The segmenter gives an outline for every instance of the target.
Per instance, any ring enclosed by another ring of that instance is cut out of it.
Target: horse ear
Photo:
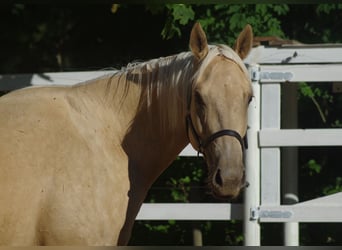
[[[242,60],[246,58],[250,51],[252,47],[253,43],[253,35],[252,28],[248,23],[238,37],[233,48],[235,50]]]
[[[202,28],[200,24],[200,23],[197,22],[193,27],[191,32],[189,45],[192,52],[195,57],[199,61],[201,60],[207,55],[208,51],[208,46],[207,39],[205,33]]]

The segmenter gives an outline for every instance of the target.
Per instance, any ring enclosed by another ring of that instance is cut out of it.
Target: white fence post
[[[261,202],[260,200],[261,205],[274,205],[279,206],[281,198],[280,193],[280,147],[269,147],[267,148],[261,148]],[[263,83],[261,86],[261,130],[279,130],[280,128],[281,107],[280,92],[280,83]]]
[[[253,215],[252,210],[256,211],[260,203],[260,152],[258,144],[258,134],[260,127],[260,102],[261,98],[260,93],[260,87],[258,79],[259,65],[253,65],[249,68],[251,73],[254,98],[250,104],[248,112],[248,130],[247,134],[248,140],[248,148],[246,151],[246,157],[245,161],[246,167],[246,180],[249,184],[249,187],[245,189],[244,198],[244,218],[243,222],[244,228],[244,245],[249,246],[260,246],[260,226],[258,220]]]

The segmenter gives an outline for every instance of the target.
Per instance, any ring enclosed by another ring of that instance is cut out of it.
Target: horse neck
[[[175,108],[166,106],[164,100],[155,96],[151,102],[150,106],[145,105],[138,104],[137,112],[134,117],[125,135],[122,146],[129,158],[129,164],[130,172],[136,173],[131,178],[143,178],[139,181],[135,180],[135,182],[145,181],[145,186],[149,187],[160,174],[168,167],[181,151],[188,143],[186,128],[185,118],[187,110],[184,108],[177,113],[177,117],[171,117],[177,121],[177,123],[171,122],[168,125],[166,119],[168,116],[162,112],[168,112],[168,109]]]
[[[91,103],[99,104],[104,107],[101,111],[103,119],[107,119],[107,123],[111,122],[115,123],[115,130],[112,131],[111,137],[118,141],[128,157],[129,163],[129,172],[134,174],[130,178],[135,180],[130,182],[139,183],[140,186],[149,187],[154,181],[170,164],[187,144],[188,142],[186,131],[185,117],[187,112],[187,91],[179,91],[176,84],[171,88],[161,90],[164,83],[160,82],[159,87],[149,86],[144,83],[137,84],[135,80],[125,75],[119,73],[113,76],[97,80],[79,87],[79,91],[84,92],[92,100]],[[173,98],[177,96],[177,102],[183,102],[184,105],[179,105],[179,111],[169,113],[173,108],[167,98]],[[156,93],[159,91],[168,91],[164,93]],[[172,93],[172,91],[177,91],[177,93]],[[99,115],[99,111],[95,115]]]
[[[188,96],[191,90],[191,79],[193,76],[193,59],[191,53],[180,53],[180,54],[164,58],[155,59],[145,63],[139,64],[124,74],[127,82],[124,86],[129,86],[125,100],[129,100],[127,105],[133,104],[137,108],[135,114],[123,140],[123,147],[129,158],[131,167],[141,175],[150,185],[160,174],[173,161],[188,142],[186,131],[186,118]],[[130,91],[132,86],[136,91]]]

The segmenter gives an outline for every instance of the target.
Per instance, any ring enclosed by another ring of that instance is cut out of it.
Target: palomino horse
[[[253,37],[251,27],[247,25],[237,39],[234,50],[224,45],[209,46],[204,32],[199,24],[195,24],[190,34],[190,45],[191,51],[132,65],[115,74],[70,87],[34,87],[15,91],[0,98],[0,244],[6,245],[127,245],[135,218],[150,186],[190,141],[193,147],[204,154],[209,170],[209,181],[214,195],[222,197],[235,197],[244,184],[243,152],[244,148],[242,137],[246,134],[247,110],[252,91],[248,73],[242,61],[250,51]]]

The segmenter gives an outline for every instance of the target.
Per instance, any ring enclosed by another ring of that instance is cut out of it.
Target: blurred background
[[[57,5],[12,4],[0,6],[0,75],[9,74],[99,70],[111,68],[119,69],[133,61],[140,61],[173,54],[188,50],[189,33],[195,21],[199,21],[206,32],[210,43],[224,43],[231,46],[239,33],[247,23],[252,25],[255,36],[275,36],[288,40],[294,40],[304,43],[342,43],[342,4],[295,5],[257,4],[224,5],[222,4],[188,5],[183,4],[143,5],[111,4],[79,4]],[[212,221],[190,222],[168,221],[136,221],[130,245],[193,245],[193,230],[198,230],[202,233],[203,245],[243,245],[242,221]],[[158,179],[149,193],[145,202],[222,202],[212,198],[206,185],[206,168],[201,158],[178,158],[166,172]],[[299,200],[302,201],[342,191],[342,180],[341,147],[317,148],[300,148],[298,154]],[[331,83],[310,84],[303,82],[298,85],[298,128],[342,128],[342,95],[333,92]],[[311,224],[300,223],[300,245],[342,245],[342,225],[330,223]],[[262,224],[262,245],[282,245],[282,225],[277,223]],[[233,202],[242,203],[241,196]]]

